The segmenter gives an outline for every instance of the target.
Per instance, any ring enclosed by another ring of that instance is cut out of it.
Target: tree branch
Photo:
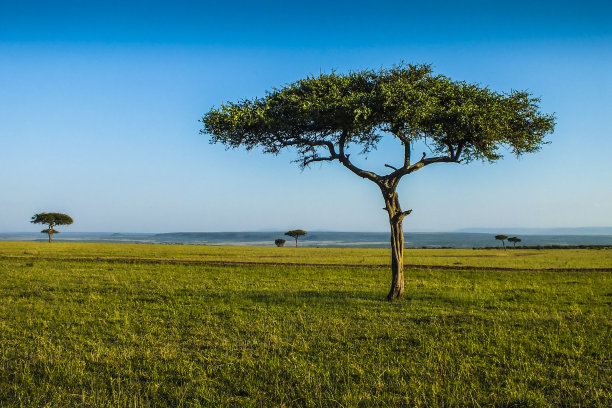
[[[403,165],[400,169],[387,164],[385,166],[395,171],[385,176],[384,179],[387,181],[391,181],[396,184],[403,175],[407,174],[407,171],[410,167],[411,153],[410,138],[405,136],[403,131],[398,128],[394,128],[390,130],[402,143],[404,146],[404,156]]]
[[[457,162],[457,161],[454,157],[444,156],[438,156],[440,157],[435,157],[426,159],[422,159],[419,163],[423,163],[423,167],[430,164],[442,162]]]
[[[332,142],[323,140],[315,141],[299,137],[294,137],[290,140],[285,140],[275,135],[274,137],[277,142],[283,147],[296,146],[304,145],[312,147],[327,147],[330,152],[331,156],[337,156],[334,146]]]
[[[330,156],[328,157],[317,157],[305,158],[302,162],[302,166],[305,167],[314,162],[331,161],[336,160],[337,157]]]
[[[400,222],[408,215],[413,211],[411,210],[406,210],[408,211],[403,211],[397,214],[396,214],[394,218],[396,218],[398,222]]]
[[[453,148],[451,143],[446,143],[447,146],[449,151],[450,157],[455,157],[455,152]]]
[[[459,163],[457,152],[454,156],[441,156],[429,158],[426,158],[426,154],[427,153],[423,152],[422,158],[417,162],[405,168],[399,169],[402,171],[395,172],[399,174],[392,173],[392,175],[401,177],[401,176],[412,173],[428,165],[435,163],[448,162],[452,162]]]
[[[398,171],[399,170],[395,167],[388,164],[386,164],[383,166],[393,169],[394,171]]]
[[[274,140],[282,147],[297,146],[299,154],[303,157],[295,162],[301,162],[301,166],[305,167],[314,162],[327,161],[332,161],[339,158],[339,157],[332,142],[324,140],[312,140],[305,138],[294,136],[289,140],[281,138],[277,135],[273,135]],[[317,150],[318,147],[328,148],[329,156],[319,157]]]
[[[404,142],[403,140],[404,148],[404,163],[403,167],[407,169],[410,165],[410,159],[411,153],[410,140],[405,140]]]
[[[346,138],[346,132],[343,131],[341,135],[340,139],[338,143],[338,160],[347,168],[355,174],[363,178],[369,179],[379,185],[380,185],[382,177],[372,172],[363,170],[354,165],[349,159],[349,155],[344,152],[345,148]]]
[[[423,152],[422,157],[419,161],[411,165],[406,168],[401,169],[400,177],[406,174],[412,173],[428,165],[435,163],[460,163],[460,157],[463,150],[465,143],[461,141],[454,150],[451,145],[447,143],[447,147],[448,145],[450,156],[439,156],[430,158],[426,158],[426,154],[427,153]]]
[[[459,159],[464,147],[465,143],[464,141],[460,141],[456,149],[454,157],[457,162],[458,162],[462,161]]]

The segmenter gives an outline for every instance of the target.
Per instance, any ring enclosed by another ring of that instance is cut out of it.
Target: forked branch
[[[354,165],[349,159],[350,154],[345,154],[346,132],[343,131],[339,140],[338,145],[338,159],[342,165],[343,165],[355,174],[363,178],[369,179],[378,185],[382,182],[382,177],[372,172],[361,169]]]
[[[304,158],[302,162],[302,167],[306,167],[312,163],[316,162],[331,161],[336,160],[336,157],[330,157],[314,157]]]
[[[401,223],[405,217],[409,215],[412,211],[413,210],[406,210],[408,211],[404,211],[400,212],[394,216],[394,217],[396,221]]]

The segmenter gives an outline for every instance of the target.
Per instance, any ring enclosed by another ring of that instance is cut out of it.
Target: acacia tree
[[[508,241],[513,243],[513,247],[515,248],[517,243],[521,242],[522,240],[520,238],[516,237],[511,237],[507,239]]]
[[[53,242],[52,241],[52,235],[60,232],[53,228],[58,225],[69,225],[73,223],[73,219],[68,215],[61,213],[39,213],[34,215],[31,219],[31,223],[48,225],[48,227],[40,232],[48,234],[49,243]]]
[[[201,133],[210,135],[210,143],[222,143],[228,148],[260,149],[265,153],[278,154],[282,149],[293,148],[297,153],[297,161],[304,168],[313,163],[337,161],[357,176],[375,183],[381,191],[390,226],[392,284],[387,299],[392,300],[401,297],[404,291],[403,260],[404,239],[402,221],[412,210],[402,211],[396,190],[403,177],[434,163],[466,163],[474,160],[495,161],[501,158],[499,150],[503,147],[518,155],[537,151],[545,142],[543,138],[554,130],[554,116],[539,113],[538,99],[523,91],[499,93],[478,85],[454,81],[447,77],[433,74],[429,65],[401,65],[378,71],[369,70],[344,74],[323,74],[306,78],[266,93],[264,97],[227,103],[212,109],[202,117],[203,128]],[[384,138],[395,138],[400,144],[398,163],[385,165],[389,170],[384,174],[359,167],[348,152],[356,148],[360,153],[367,154]],[[430,158],[424,153],[414,161],[412,151],[416,142],[425,142],[433,154]]]
[[[495,237],[496,240],[500,240],[501,241],[504,248],[505,250],[505,240],[508,239],[508,236],[501,234],[497,235]]]
[[[298,241],[299,237],[306,235],[308,233],[306,231],[299,229],[295,229],[297,230],[291,230],[286,232],[285,235],[289,236],[295,239],[295,245],[297,248],[298,244]]]

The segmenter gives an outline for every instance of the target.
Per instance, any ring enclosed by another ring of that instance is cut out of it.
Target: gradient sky
[[[492,2],[328,1],[290,2],[18,1],[0,0],[0,232],[36,231],[41,228],[28,222],[35,212],[54,211],[72,214],[76,224],[61,230],[135,232],[283,230],[296,227],[308,230],[387,231],[388,224],[378,188],[335,163],[317,165],[301,172],[291,151],[274,157],[257,152],[227,151],[199,135],[199,117],[222,102],[264,95],[265,91],[311,74],[390,66],[401,61],[432,64],[436,72],[503,91],[523,88],[542,98],[542,111],[557,114],[557,129],[541,152],[517,159],[508,154],[496,164],[436,164],[404,178],[398,190],[403,207],[414,211],[404,222],[405,231],[449,231],[465,227],[551,227],[612,226],[612,132],[612,4],[608,1],[555,2],[537,1]],[[359,163],[378,170],[384,162],[397,162],[393,144],[385,142],[370,158]]]

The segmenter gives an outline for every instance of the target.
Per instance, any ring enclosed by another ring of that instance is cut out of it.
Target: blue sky
[[[399,189],[402,206],[414,210],[404,223],[406,231],[447,231],[467,227],[559,227],[612,225],[612,138],[609,120],[612,108],[612,8],[609,2],[402,2],[211,2],[91,1],[17,2],[0,0],[0,232],[38,230],[27,221],[35,212],[54,211],[70,213],[76,221],[71,231],[163,232],[176,231],[228,231],[299,228],[314,230],[387,231],[388,224],[376,186],[358,178],[336,163],[317,165],[302,172],[292,161],[292,152],[270,157],[259,152],[227,151],[198,134],[200,116],[222,102],[263,95],[268,89],[320,72],[386,67],[399,62],[431,63],[436,71],[456,79],[485,84],[496,90],[525,89],[542,98],[542,111],[557,114],[557,129],[541,152],[517,159],[508,154],[496,164],[434,165],[403,179]],[[378,169],[396,155],[395,144],[386,142],[362,165]]]

